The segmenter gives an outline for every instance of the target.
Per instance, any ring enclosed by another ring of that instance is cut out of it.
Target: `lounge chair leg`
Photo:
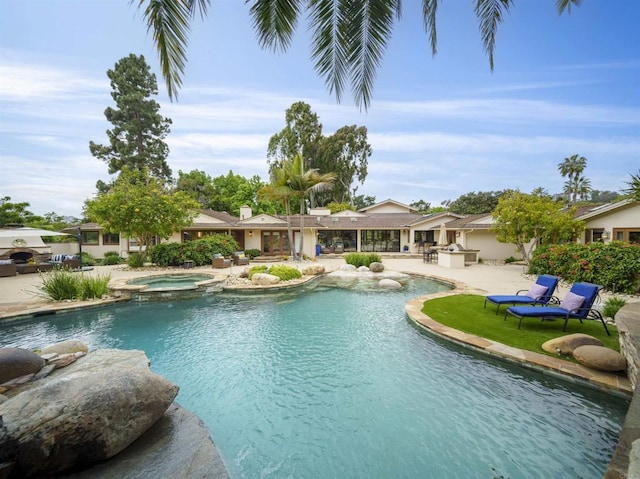
[[[518,329],[520,329],[523,317],[520,317],[518,327]]]

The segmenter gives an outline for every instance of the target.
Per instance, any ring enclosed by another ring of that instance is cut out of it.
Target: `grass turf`
[[[462,294],[433,299],[425,302],[422,311],[432,319],[442,324],[467,333],[472,334],[510,346],[553,356],[542,349],[542,344],[547,341],[565,335],[575,333],[584,333],[599,339],[606,347],[619,351],[618,330],[612,325],[607,325],[612,336],[607,335],[600,321],[584,320],[582,324],[577,320],[569,320],[566,333],[562,331],[564,320],[544,321],[532,318],[523,318],[521,330],[518,330],[518,318],[508,314],[506,320],[503,320],[506,305],[502,306],[496,317],[496,306],[490,303],[484,308],[484,297],[476,295],[466,295]]]

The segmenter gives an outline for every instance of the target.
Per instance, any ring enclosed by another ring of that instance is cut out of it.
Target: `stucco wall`
[[[513,257],[520,259],[514,244],[508,243],[500,243],[495,238],[495,234],[487,230],[475,230],[470,234],[462,235],[458,238],[464,241],[460,243],[467,249],[479,250],[478,256],[483,259],[496,260],[503,260],[509,257]]]

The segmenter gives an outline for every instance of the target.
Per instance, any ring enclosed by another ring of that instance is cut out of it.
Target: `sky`
[[[418,0],[404,0],[402,18],[397,22],[375,80],[371,105],[367,111],[358,108],[348,90],[339,104],[315,72],[311,58],[310,36],[304,15],[287,53],[262,50],[257,42],[245,2],[238,0],[213,0],[207,19],[195,19],[188,49],[188,62],[178,100],[173,102],[167,96],[154,44],[135,2],[125,0],[0,0],[0,198],[9,196],[14,203],[27,202],[32,213],[81,217],[84,200],[94,197],[97,180],[110,181],[106,164],[89,154],[89,141],[107,144],[105,109],[114,105],[106,72],[131,53],[143,55],[158,78],[160,113],[172,120],[167,162],[175,174],[199,169],[214,178],[232,172],[248,178],[257,175],[268,182],[267,147],[269,138],[285,126],[285,111],[295,102],[304,101],[318,114],[325,136],[346,125],[366,126],[372,150],[365,182],[355,193],[407,203],[423,200],[436,206],[467,193],[515,188],[527,193],[538,187],[560,194],[564,183],[557,164],[576,153],[588,159],[585,174],[594,189],[620,191],[640,167],[640,11],[638,0],[586,0],[569,14],[558,15],[554,0],[516,0],[497,32],[494,71],[490,70],[470,0],[442,1],[438,13],[438,54],[433,58],[424,29]]]

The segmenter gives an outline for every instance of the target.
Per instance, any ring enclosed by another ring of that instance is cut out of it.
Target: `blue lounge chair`
[[[578,319],[581,323],[585,319],[592,319],[601,321],[607,334],[610,335],[609,331],[602,315],[598,310],[593,308],[602,286],[590,283],[574,283],[562,302],[557,306],[544,306],[540,307],[532,306],[512,306],[507,308],[507,313],[515,316],[519,319],[518,330],[520,328],[523,318],[538,318],[542,320],[564,319],[563,331],[566,331],[567,326],[569,319]]]
[[[490,295],[485,297],[484,306],[486,308],[487,301],[497,305],[496,312],[497,316],[501,305],[505,304],[514,305],[546,305],[550,303],[560,303],[554,296],[555,291],[557,287],[559,279],[557,276],[547,275],[540,275],[537,279],[535,284],[528,290],[518,290],[515,295]]]

